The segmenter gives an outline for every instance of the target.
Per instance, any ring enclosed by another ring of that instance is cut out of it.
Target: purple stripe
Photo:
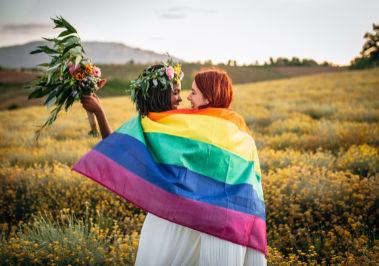
[[[112,160],[95,150],[91,150],[75,164],[72,169],[92,179],[132,203],[148,212],[170,221],[217,237],[234,243],[255,249],[263,253],[267,258],[266,226],[265,221],[258,217],[229,209],[193,200],[170,193],[150,183],[131,172]]]

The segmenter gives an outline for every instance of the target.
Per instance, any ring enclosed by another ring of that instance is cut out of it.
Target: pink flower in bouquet
[[[101,71],[98,67],[94,66],[96,67],[93,67],[93,73],[92,71],[93,76],[98,77],[102,76],[101,75]]]
[[[172,80],[175,74],[174,70],[170,65],[166,70],[166,75],[170,78],[168,79]]]
[[[76,65],[72,65],[74,64],[70,61],[68,64],[69,72],[70,70],[71,75],[75,75],[74,74],[80,67],[80,65],[74,66]]]

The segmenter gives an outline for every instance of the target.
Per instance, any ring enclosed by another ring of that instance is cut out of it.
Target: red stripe
[[[91,150],[76,163],[72,169],[92,179],[132,203],[148,212],[170,221],[217,237],[234,243],[255,249],[267,255],[266,228],[265,221],[255,216],[209,204],[193,200],[173,194],[151,184],[123,167],[96,150]]]
[[[242,117],[231,109],[227,108],[207,108],[203,109],[196,110],[192,109],[184,109],[172,110],[158,113],[152,112],[149,113],[148,116],[151,120],[156,121],[171,115],[176,114],[187,114],[204,115],[216,117],[229,121],[235,124],[241,131],[251,135],[251,133]]]

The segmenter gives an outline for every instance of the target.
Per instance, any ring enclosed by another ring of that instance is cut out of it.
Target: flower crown
[[[170,56],[166,62],[163,62],[163,67],[156,69],[150,67],[143,71],[143,73],[135,80],[129,82],[128,88],[131,94],[131,101],[136,102],[137,98],[137,94],[140,90],[142,92],[142,96],[146,99],[149,97],[148,90],[151,84],[155,89],[159,83],[163,86],[162,92],[163,91],[170,87],[172,91],[174,87],[174,82],[177,83],[181,81],[184,75],[181,69],[181,64],[175,64]]]

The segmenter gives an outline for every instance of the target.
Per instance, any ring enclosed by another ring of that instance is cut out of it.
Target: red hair
[[[209,101],[208,105],[203,107],[211,107],[228,108],[232,102],[234,97],[231,79],[230,78],[225,71],[218,69],[214,68],[198,72],[195,76],[195,82],[197,86],[202,93],[205,98]]]

